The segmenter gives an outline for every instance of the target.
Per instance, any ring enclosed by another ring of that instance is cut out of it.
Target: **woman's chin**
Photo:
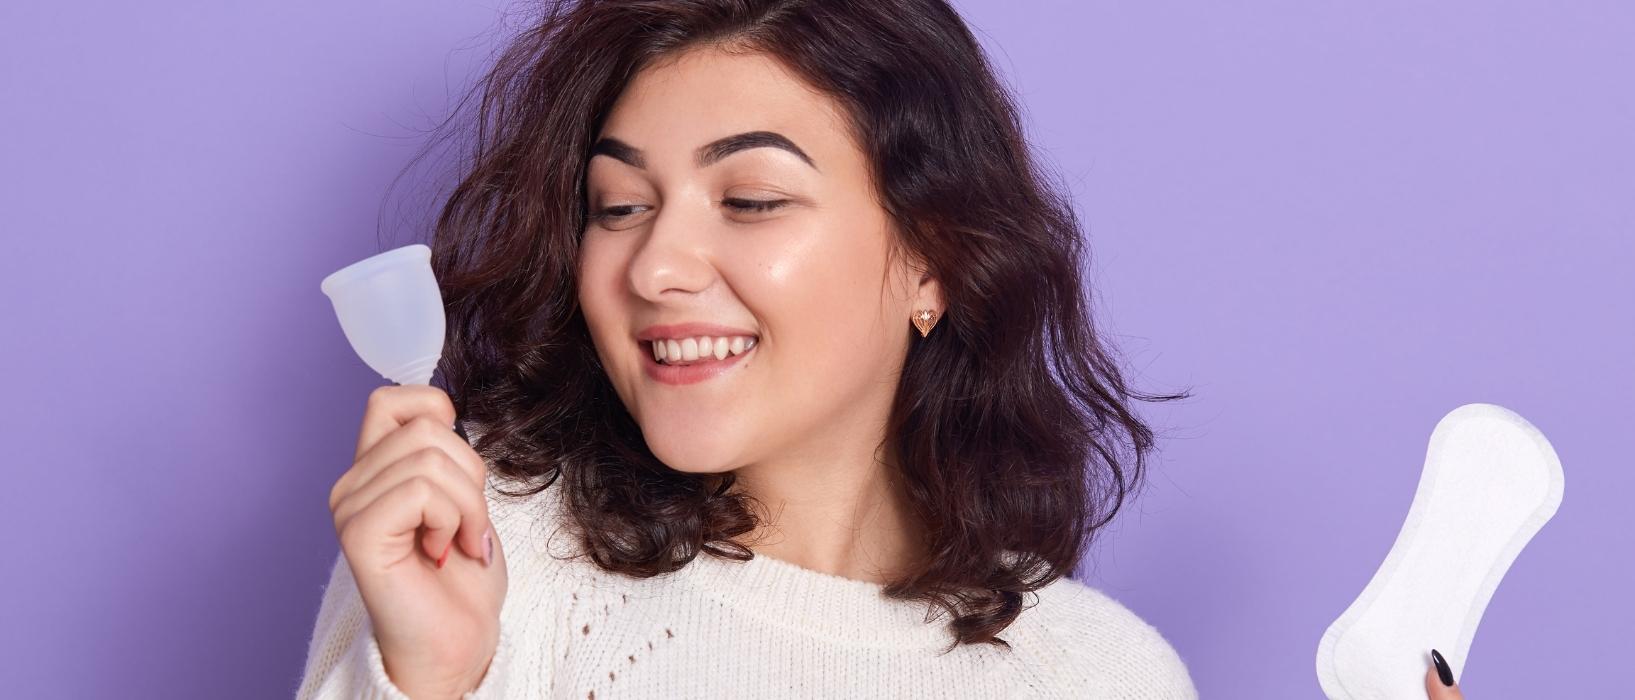
[[[660,457],[661,461],[668,467],[677,472],[700,475],[711,474],[719,474],[731,471],[736,468],[735,464],[715,460],[709,461],[673,460]]]
[[[759,408],[747,402],[717,403],[696,400],[682,401],[673,396],[640,396],[633,417],[649,450],[662,462],[676,471],[697,474],[715,474],[734,470],[751,460],[758,444],[773,426],[758,418]]]
[[[697,474],[716,474],[734,470],[739,464],[737,447],[729,441],[704,438],[702,433],[679,430],[674,432],[662,431],[656,436],[650,431],[644,431],[644,436],[650,449],[665,465],[678,472]]]

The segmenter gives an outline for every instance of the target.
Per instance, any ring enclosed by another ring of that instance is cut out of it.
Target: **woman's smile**
[[[700,382],[717,376],[740,363],[742,357],[758,347],[760,336],[741,327],[705,322],[648,325],[634,336],[639,354],[643,356],[644,375],[666,384],[683,385]]]
[[[641,343],[644,370],[647,376],[662,383],[674,385],[686,385],[704,381],[726,373],[742,363],[760,345],[756,336],[735,336],[733,337],[708,337],[645,341]]]

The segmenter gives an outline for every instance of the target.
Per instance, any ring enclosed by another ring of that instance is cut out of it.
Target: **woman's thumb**
[[[1425,682],[1429,700],[1463,700],[1462,690],[1455,684],[1451,667],[1443,656],[1436,649],[1431,650],[1432,663],[1427,672]]]

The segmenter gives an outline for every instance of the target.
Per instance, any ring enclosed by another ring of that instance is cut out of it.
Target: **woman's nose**
[[[710,218],[713,214],[706,197],[706,202],[671,202],[659,207],[646,224],[644,231],[632,252],[628,267],[629,283],[636,294],[651,301],[660,301],[667,292],[698,292],[709,286],[716,275],[713,267],[714,225]]]

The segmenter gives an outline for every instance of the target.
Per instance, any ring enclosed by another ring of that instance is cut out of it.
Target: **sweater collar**
[[[838,645],[866,648],[947,648],[954,640],[947,611],[923,601],[903,601],[884,596],[884,585],[814,570],[759,553],[748,561],[736,561],[701,552],[685,566],[658,579],[668,579],[716,601],[723,606],[767,624],[823,639]],[[560,512],[561,487],[553,485],[547,489],[548,508]],[[556,511],[542,517],[559,517]],[[490,480],[499,479],[491,471]]]
[[[922,601],[905,601],[885,597],[884,585],[813,570],[759,553],[748,561],[737,561],[701,553],[674,575],[678,582],[737,611],[767,623],[843,645],[858,647],[947,647],[954,641],[948,626],[950,618],[944,610]]]

